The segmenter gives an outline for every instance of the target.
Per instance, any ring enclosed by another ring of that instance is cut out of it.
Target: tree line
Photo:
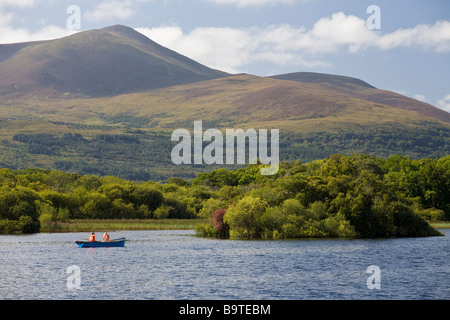
[[[41,223],[63,223],[75,219],[138,219],[203,218],[211,222],[199,225],[196,231],[199,236],[277,239],[311,237],[358,237],[421,236],[438,235],[437,231],[430,227],[427,221],[450,219],[450,156],[437,159],[414,160],[403,156],[393,156],[383,159],[363,154],[344,156],[337,154],[328,158],[305,163],[298,160],[281,163],[278,173],[272,176],[260,176],[260,163],[235,170],[229,170],[222,168],[198,174],[191,182],[175,176],[166,182],[143,181],[139,182],[112,176],[83,175],[53,170],[33,169],[16,170],[0,169],[0,233],[39,233]]]

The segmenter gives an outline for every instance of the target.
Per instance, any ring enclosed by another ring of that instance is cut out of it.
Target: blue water
[[[133,231],[111,232],[111,238],[125,237],[129,240],[123,248],[80,248],[73,242],[88,237],[86,233],[44,234],[8,236],[0,236],[0,299],[97,299],[101,300],[118,299],[259,299],[289,299],[450,299],[450,235],[448,230],[440,230],[448,235],[441,237],[364,240],[334,240],[248,241],[207,239],[196,237],[193,231]],[[367,281],[371,274],[366,271],[371,264],[380,267],[379,289],[368,289]],[[76,274],[66,272],[69,266],[79,267],[79,283],[75,286],[68,279]]]

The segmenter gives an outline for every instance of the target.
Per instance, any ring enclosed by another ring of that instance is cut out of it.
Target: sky
[[[120,24],[131,27],[160,44],[210,67],[233,73],[247,73],[262,76],[304,71],[343,75],[358,78],[378,88],[393,91],[428,103],[450,112],[450,0],[215,0],[0,0],[0,44],[60,38],[77,32]]]

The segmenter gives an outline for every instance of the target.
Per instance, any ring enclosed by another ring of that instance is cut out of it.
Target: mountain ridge
[[[379,89],[360,79],[344,76],[320,73],[304,72],[291,73],[271,76],[269,78],[292,81],[318,84],[326,87],[346,93],[354,97],[364,99],[373,102],[388,105],[402,109],[416,111],[423,115],[435,118],[450,124],[450,113],[449,113],[430,104],[413,99],[391,91]]]

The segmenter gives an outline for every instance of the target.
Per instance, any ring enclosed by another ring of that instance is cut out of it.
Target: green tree
[[[267,202],[259,198],[255,198],[251,196],[246,196],[239,201],[233,206],[229,208],[223,219],[224,223],[228,224],[230,231],[230,237],[257,238],[261,236],[261,231],[262,231],[259,220],[263,213],[264,213],[268,206]]]
[[[39,232],[40,227],[39,216],[37,205],[38,202],[42,200],[38,193],[28,188],[18,186],[14,188],[4,187],[0,189],[0,220],[5,220],[11,222],[5,222],[7,232],[17,232],[30,233]]]
[[[130,200],[137,209],[142,205],[146,205],[149,210],[153,211],[161,205],[164,201],[164,197],[161,191],[158,190],[153,187],[148,186],[144,185],[137,185],[134,189],[129,196]]]

